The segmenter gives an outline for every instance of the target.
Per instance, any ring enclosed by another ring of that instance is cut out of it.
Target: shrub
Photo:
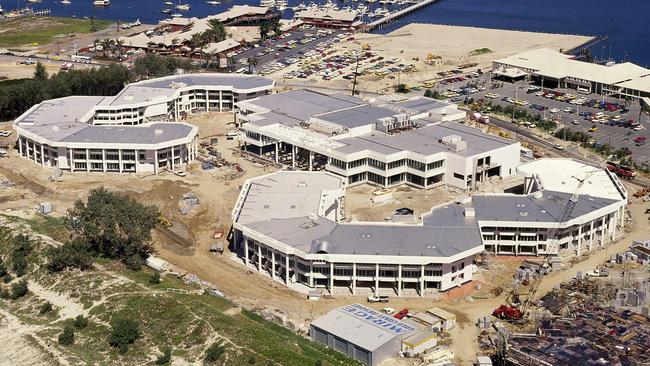
[[[7,269],[4,263],[0,262],[0,277],[3,277],[8,274]]]
[[[8,273],[6,274],[2,277],[4,283],[9,283],[14,279],[12,275]]]
[[[48,301],[47,300],[40,308],[39,313],[41,314],[45,314],[51,312],[53,308],[51,303]]]
[[[21,280],[11,285],[12,290],[11,297],[12,299],[16,299],[20,298],[24,296],[28,293],[28,288],[27,283],[25,280]]]
[[[59,272],[67,269],[76,268],[83,270],[89,269],[92,264],[92,257],[85,247],[78,241],[69,241],[62,245],[62,246],[50,248],[47,253],[47,260],[46,268],[51,272]]]
[[[75,328],[81,329],[85,328],[88,324],[88,322],[87,318],[84,318],[83,315],[79,315],[74,319],[73,324]]]
[[[257,361],[255,357],[254,356],[250,356],[248,360],[248,364],[253,365],[255,365]]]
[[[170,363],[171,359],[171,348],[166,346],[163,350],[163,354],[156,359],[155,364],[158,365],[166,365]]]
[[[161,281],[159,272],[155,271],[157,272],[152,273],[152,274],[149,279],[149,283],[152,284],[159,284]]]
[[[74,341],[74,328],[68,325],[66,326],[65,326],[62,333],[58,336],[58,340],[59,344],[64,345],[69,345],[73,343]]]
[[[128,350],[128,345],[133,344],[140,335],[139,326],[136,321],[130,319],[119,318],[114,323],[112,327],[112,331],[109,338],[109,344],[114,347],[117,347],[120,353],[126,353]]]
[[[206,351],[204,361],[207,363],[213,363],[217,361],[222,356],[225,351],[225,347],[223,346],[222,342],[214,342]]]

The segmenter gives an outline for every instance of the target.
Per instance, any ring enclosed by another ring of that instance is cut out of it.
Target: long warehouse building
[[[475,194],[470,197],[436,207],[411,224],[395,219],[391,222],[346,222],[343,208],[347,183],[344,177],[327,172],[282,171],[246,180],[232,213],[234,246],[246,264],[297,290],[326,289],[331,293],[344,292],[386,293],[401,296],[425,296],[448,290],[471,280],[476,268],[473,257],[485,250],[498,254],[519,255],[567,254],[580,255],[617,238],[623,228],[627,192],[616,176],[607,170],[568,159],[543,159],[521,165],[518,169],[524,189],[523,194],[503,193]]]
[[[221,74],[187,74],[153,79],[128,84],[117,96],[74,96],[48,100],[35,105],[15,120],[13,126],[18,136],[17,144],[20,155],[43,166],[54,167],[72,172],[157,173],[162,169],[173,169],[194,159],[198,152],[197,139],[198,131],[196,127],[180,121],[189,113],[197,111],[231,111],[238,102],[270,93],[274,85],[274,80],[257,76]]]

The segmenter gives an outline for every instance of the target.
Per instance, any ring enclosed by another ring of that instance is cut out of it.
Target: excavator
[[[493,311],[492,315],[500,319],[512,322],[518,322],[524,320],[528,315],[530,307],[534,304],[534,300],[536,296],[542,281],[541,273],[532,280],[530,289],[525,299],[521,302],[517,284],[506,300],[507,305],[503,304]],[[592,175],[604,169],[606,166],[600,166],[596,169],[588,172],[582,179],[573,175],[572,178],[576,179],[579,183],[576,189],[569,199],[562,213],[557,225],[549,237],[553,239],[546,250],[544,261],[547,265],[551,266],[551,259],[553,258],[559,244],[559,234],[561,229],[566,227],[577,204],[582,186]]]

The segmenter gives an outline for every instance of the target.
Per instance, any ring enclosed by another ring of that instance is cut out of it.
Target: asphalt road
[[[632,152],[633,159],[639,163],[650,164],[650,143],[637,147],[633,140],[638,136],[650,137],[648,130],[650,126],[650,115],[640,112],[639,102],[631,102],[628,107],[630,111],[624,115],[617,112],[604,112],[608,115],[620,114],[624,120],[630,119],[640,122],[644,129],[640,131],[634,131],[633,129],[616,126],[610,126],[606,124],[594,124],[577,114],[581,112],[591,112],[595,113],[603,111],[599,109],[573,105],[569,103],[525,93],[527,88],[531,84],[519,82],[515,83],[504,82],[500,88],[490,89],[491,81],[489,72],[478,78],[469,79],[451,84],[435,86],[437,90],[442,91],[453,88],[459,88],[470,83],[483,82],[488,89],[484,91],[475,93],[469,96],[475,99],[483,97],[488,93],[498,94],[502,97],[509,97],[528,101],[531,104],[540,104],[549,108],[542,113],[527,106],[517,106],[518,109],[524,109],[531,113],[539,113],[546,117],[559,118],[560,123],[575,131],[587,132],[591,134],[597,143],[607,143],[617,148],[628,147]],[[602,96],[595,94],[578,94],[588,100],[594,99],[603,100]],[[577,96],[576,90],[555,88],[546,90],[570,93]],[[499,104],[503,106],[511,104],[498,98],[492,100],[492,104]],[[562,111],[569,106],[577,111],[571,115]],[[605,97],[605,102],[623,102],[615,98]],[[598,126],[598,132],[588,132],[593,125]],[[553,114],[548,111],[557,107],[561,112]],[[579,121],[577,125],[572,123],[575,120]]]

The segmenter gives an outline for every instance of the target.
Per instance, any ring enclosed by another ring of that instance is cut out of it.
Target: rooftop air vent
[[[154,131],[156,135],[159,135],[163,133],[163,130],[161,129],[155,129],[155,131]]]
[[[371,238],[372,236],[372,234],[368,233],[361,233],[360,236],[362,238]]]
[[[528,212],[522,211],[523,212],[519,212],[519,215],[523,217],[527,217],[528,216]]]
[[[133,94],[127,94],[124,96],[124,100],[129,101],[133,101],[135,97]]]

